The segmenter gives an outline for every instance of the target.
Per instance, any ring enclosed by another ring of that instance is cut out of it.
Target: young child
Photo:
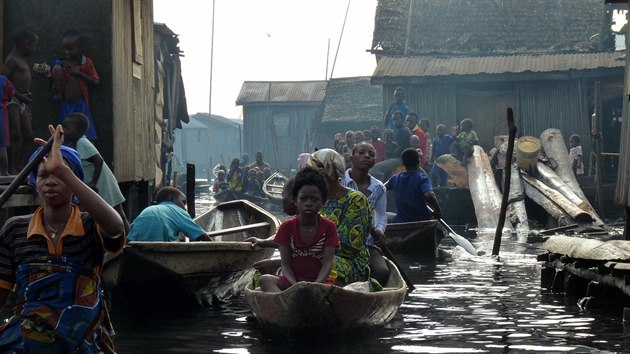
[[[77,150],[81,157],[81,161],[85,174],[84,179],[85,183],[93,189],[111,206],[118,212],[122,219],[125,227],[125,231],[129,232],[129,224],[122,206],[125,199],[121,192],[115,177],[96,148],[84,135],[88,128],[88,118],[82,113],[75,112],[68,115],[63,121],[64,137],[67,145]]]
[[[261,276],[260,280],[261,290],[268,292],[278,292],[286,289],[299,281],[315,282],[329,284],[334,284],[336,279],[336,271],[333,266],[335,250],[340,244],[335,224],[319,215],[319,210],[328,197],[328,187],[324,175],[308,166],[297,173],[292,190],[293,201],[297,208],[298,215],[282,223],[275,236],[275,242],[278,244],[281,258],[282,275],[278,276],[267,274]]]
[[[229,183],[227,182],[225,170],[218,169],[217,174],[217,178],[214,180],[213,185],[213,192],[216,193],[229,187]]]
[[[28,105],[31,101],[31,69],[26,59],[34,53],[37,46],[38,38],[35,33],[25,28],[17,30],[13,37],[13,48],[7,57],[2,67],[1,74],[13,83],[14,95],[7,105],[10,135],[10,140],[7,145],[8,163],[8,172],[11,174],[16,174],[24,167],[29,150],[29,145],[32,141],[32,129],[31,125],[32,117],[31,111]]]
[[[471,129],[474,127],[473,119],[467,118],[461,121],[460,126],[461,131],[455,138],[455,140],[452,145],[454,149],[454,155],[461,161],[466,165],[468,160],[473,154],[472,145],[478,145],[478,137],[475,131]]]
[[[62,122],[64,118],[73,112],[79,112],[84,114],[88,118],[89,124],[88,129],[85,133],[87,139],[92,140],[97,139],[96,128],[89,107],[89,85],[99,85],[100,78],[95,68],[92,60],[84,55],[82,51],[82,37],[79,32],[71,30],[64,33],[62,40],[63,56],[61,63],[63,67],[63,75],[61,81],[61,109],[59,115],[59,121]]]
[[[246,187],[244,192],[255,196],[262,196],[262,188],[257,178],[259,169],[255,168],[250,168],[248,172],[248,175]]]
[[[571,147],[569,151],[569,158],[572,164],[572,168],[575,175],[578,176],[584,175],[584,171],[583,158],[581,144],[581,138],[578,134],[574,134],[570,136],[569,142]]]

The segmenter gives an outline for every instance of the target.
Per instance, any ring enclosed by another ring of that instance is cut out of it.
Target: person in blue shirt
[[[400,111],[404,118],[410,111],[410,110],[405,99],[405,90],[401,87],[397,87],[394,91],[394,100],[390,103],[387,111],[384,118],[384,129],[394,129],[394,123],[392,117],[393,112]]]
[[[408,148],[402,152],[401,158],[406,170],[391,177],[385,184],[386,189],[394,191],[396,208],[397,212],[392,221],[398,223],[436,219],[441,219],[441,209],[432,188],[431,180],[419,167],[420,159],[416,150],[412,148]],[[427,204],[433,209],[433,213],[427,208]]]
[[[178,188],[168,186],[160,189],[156,196],[156,205],[149,206],[142,211],[130,226],[131,228],[128,238],[129,241],[161,241],[165,242],[178,240],[180,232],[186,236],[192,241],[211,241],[205,230],[195,223],[186,211],[186,197]]]
[[[443,155],[450,153],[450,148],[453,141],[452,135],[446,134],[446,128],[444,124],[438,124],[436,128],[436,136],[432,142],[432,149],[431,162],[432,166],[431,173],[431,177],[433,185],[446,188],[448,180],[448,173],[434,163],[437,158]]]

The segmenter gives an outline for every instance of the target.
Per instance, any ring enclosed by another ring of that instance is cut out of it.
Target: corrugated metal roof
[[[251,103],[278,102],[322,102],[325,96],[327,81],[297,81],[275,82],[270,81],[262,82],[254,82],[248,81],[244,82],[240,92],[236,101],[236,105],[241,105]]]
[[[403,77],[459,75],[494,74],[515,73],[536,72],[541,73],[558,71],[579,70],[590,70],[600,68],[616,68],[624,66],[624,60],[620,60],[623,54],[611,52],[604,53],[539,55],[489,56],[481,57],[445,57],[429,56],[407,57],[382,57],[379,61],[372,77],[376,78],[383,77]]]

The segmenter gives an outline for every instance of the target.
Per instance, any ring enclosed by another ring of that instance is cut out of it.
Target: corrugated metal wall
[[[438,124],[456,124],[456,118],[457,108],[456,95],[457,90],[455,84],[434,84],[430,85],[413,85],[407,86],[401,85],[405,88],[406,98],[407,102],[411,111],[418,113],[420,118],[428,118],[431,123],[432,130]],[[398,85],[383,86],[383,108],[385,112],[388,108],[390,103],[393,99],[393,92]]]
[[[520,135],[532,135],[538,137],[546,128],[559,128],[568,147],[568,139],[570,135],[577,134],[581,136],[584,161],[587,165],[591,150],[590,127],[590,114],[588,110],[588,97],[585,83],[582,79],[563,81],[549,81],[521,82],[517,84],[517,105],[515,114]]]
[[[243,105],[243,112],[243,152],[250,154],[250,161],[254,161],[254,154],[258,151],[262,152],[265,160],[271,165],[272,170],[292,169],[297,167],[297,156],[301,153],[310,151],[308,140],[312,133],[312,121],[322,114],[322,104],[313,105],[292,104],[280,105],[269,106],[263,105]],[[273,117],[284,117],[288,122],[287,130],[282,132],[276,119],[276,126]],[[274,134],[272,127],[275,127],[276,143],[273,138]]]

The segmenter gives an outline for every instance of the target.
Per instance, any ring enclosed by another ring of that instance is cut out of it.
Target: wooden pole
[[[501,242],[501,238],[505,221],[509,197],[512,161],[515,137],[517,128],[514,124],[513,108],[508,108],[507,113],[508,127],[509,131],[508,144],[505,161],[504,178],[504,186],[501,207],[494,241],[492,255],[498,256]]]
[[[0,208],[7,201],[19,186],[19,185],[23,183],[32,170],[37,169],[39,165],[42,160],[50,151],[52,147],[54,141],[54,137],[51,137],[40,151],[27,164],[18,174],[0,196]]]
[[[187,210],[190,216],[194,219],[196,214],[195,209],[195,186],[196,188],[195,181],[195,164],[186,164],[186,179],[187,181],[186,186],[186,190]]]

